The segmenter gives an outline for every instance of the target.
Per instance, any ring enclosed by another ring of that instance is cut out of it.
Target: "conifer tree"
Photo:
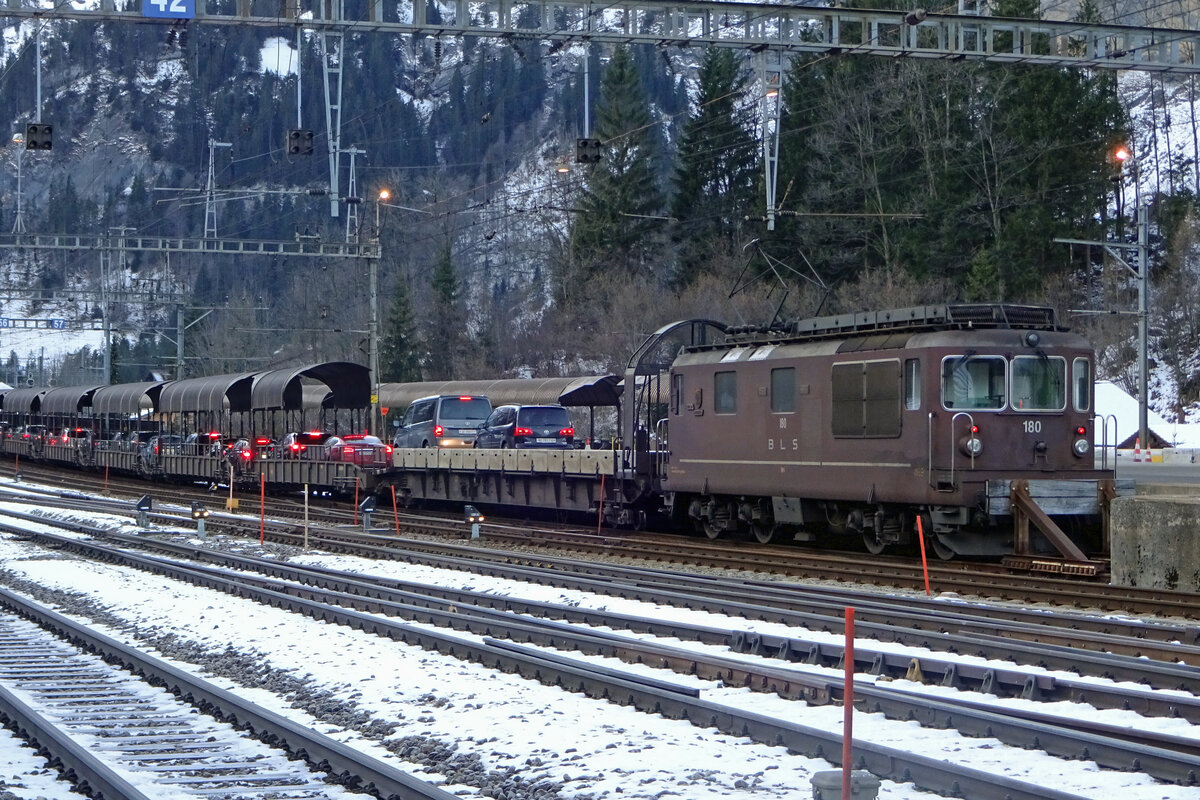
[[[454,267],[451,247],[448,242],[439,253],[431,275],[431,305],[426,323],[428,333],[426,359],[423,371],[430,379],[448,380],[456,377],[455,372],[460,363],[460,351],[465,339],[465,316],[460,299],[461,289]]]
[[[573,224],[571,247],[573,257],[582,265],[585,279],[602,273],[616,280],[632,275],[659,277],[660,262],[653,258],[663,202],[654,168],[655,157],[650,114],[633,61],[627,48],[616,49],[604,73],[594,135],[603,142],[600,164],[592,164]]]
[[[747,106],[745,95],[747,76],[730,48],[709,48],[699,69],[697,106],[685,125],[679,147],[679,164],[674,179],[672,238],[677,248],[675,270],[671,281],[678,287],[687,286],[704,271],[714,250],[728,248],[738,237],[741,217],[752,207],[757,174],[756,143],[750,134],[752,107]]]
[[[418,324],[414,313],[407,279],[402,275],[397,283],[388,317],[386,332],[381,342],[380,351],[381,380],[391,382],[416,382],[422,379],[420,360],[420,344],[418,336]]]

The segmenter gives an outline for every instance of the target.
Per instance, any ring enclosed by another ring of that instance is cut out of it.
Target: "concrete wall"
[[[1154,588],[1195,592],[1200,590],[1200,497],[1193,494],[1185,495],[1156,494],[1115,498],[1111,505],[1111,580],[1114,585]]]

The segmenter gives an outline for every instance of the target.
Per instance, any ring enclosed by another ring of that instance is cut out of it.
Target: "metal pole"
[[[184,331],[185,333],[183,307],[180,303],[176,309],[176,370],[175,379],[180,380],[184,378]]]
[[[371,375],[371,426],[378,436],[383,432],[379,422],[379,352],[378,336],[379,321],[378,314],[377,259],[370,258],[370,285],[369,364]]]
[[[1148,433],[1148,291],[1148,225],[1147,208],[1139,203],[1137,210],[1138,242],[1138,328],[1139,350],[1139,436],[1141,447],[1150,448]]]

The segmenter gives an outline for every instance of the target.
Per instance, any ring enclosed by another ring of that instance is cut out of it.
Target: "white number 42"
[[[181,13],[186,13],[187,10],[184,4],[183,0],[150,0],[151,4],[163,12]]]

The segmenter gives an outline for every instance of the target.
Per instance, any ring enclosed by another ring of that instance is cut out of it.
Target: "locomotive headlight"
[[[1091,445],[1087,439],[1076,439],[1073,445],[1073,451],[1076,456],[1081,457],[1087,456],[1090,451]]]
[[[970,436],[963,441],[963,451],[969,456],[974,457],[978,457],[982,452],[983,447],[981,439],[975,436]]]

